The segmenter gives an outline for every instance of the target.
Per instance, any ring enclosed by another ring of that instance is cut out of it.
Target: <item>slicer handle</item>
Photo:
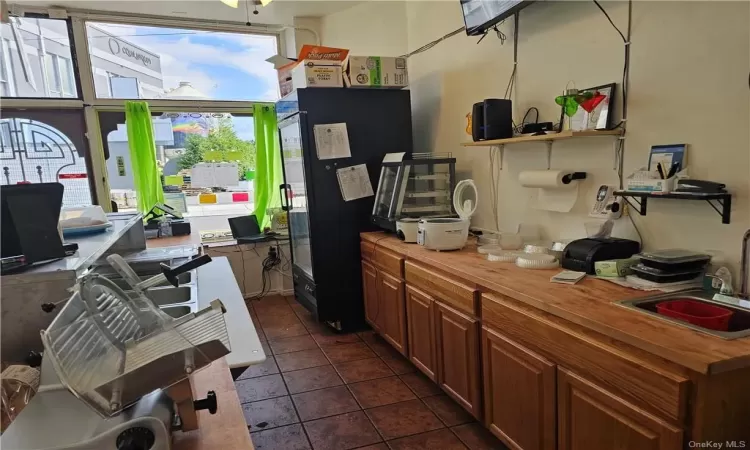
[[[201,400],[197,400],[193,402],[194,408],[195,411],[207,409],[211,415],[216,413],[218,408],[217,403],[217,397],[215,391],[208,391],[206,398]]]
[[[161,268],[163,274],[169,283],[176,287],[178,286],[179,282],[177,277],[182,274],[188,272],[206,264],[212,261],[210,255],[206,254],[193,259],[179,266],[172,268],[166,264],[162,263]]]

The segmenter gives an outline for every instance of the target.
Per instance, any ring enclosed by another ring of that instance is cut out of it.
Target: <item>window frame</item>
[[[211,20],[172,18],[160,16],[71,9],[67,10],[68,16],[66,20],[71,52],[71,61],[77,93],[75,97],[46,98],[42,97],[2,97],[2,106],[10,108],[57,108],[82,110],[84,114],[91,174],[93,181],[93,202],[107,211],[111,210],[106,164],[97,111],[124,111],[124,99],[96,98],[94,84],[94,72],[91,66],[86,31],[86,22],[120,23],[130,25],[159,26],[210,31],[275,36],[278,54],[283,54],[286,47],[284,27],[271,25],[249,26],[239,22],[224,22]],[[240,100],[147,100],[152,112],[185,111],[213,111],[252,116],[253,107],[256,102]],[[16,5],[12,12],[23,17],[49,19],[47,7]]]

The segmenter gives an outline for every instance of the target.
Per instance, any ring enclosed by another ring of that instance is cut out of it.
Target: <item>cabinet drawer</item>
[[[360,244],[361,254],[361,258],[368,261],[371,261],[375,247],[373,243],[366,241],[361,241]]]
[[[482,321],[497,328],[508,335],[538,349],[549,359],[590,377],[606,388],[622,394],[682,424],[685,419],[689,379],[666,368],[658,366],[608,342],[606,337],[594,335],[589,331],[544,312],[532,309],[500,295],[484,294],[482,298]]]
[[[478,291],[474,288],[453,280],[443,275],[408,260],[405,264],[406,282],[421,288],[445,303],[462,311],[474,316],[478,316],[477,299]]]
[[[368,242],[360,242],[361,255],[363,259],[375,264],[379,268],[400,279],[404,279],[404,258],[396,253]]]

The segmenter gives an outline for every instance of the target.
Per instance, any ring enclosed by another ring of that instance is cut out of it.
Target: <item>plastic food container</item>
[[[674,271],[665,271],[646,266],[643,264],[638,264],[630,267],[630,269],[639,277],[643,279],[657,283],[671,283],[692,280],[700,276],[703,272],[702,268],[691,271],[682,271],[678,272]]]
[[[718,306],[704,303],[688,299],[675,299],[677,300],[666,301],[656,305],[658,313],[670,317],[684,321],[705,328],[720,331],[727,331],[729,327],[729,322],[733,314],[731,310]]]
[[[645,266],[665,271],[674,272],[695,272],[702,271],[706,265],[710,262],[712,256],[692,251],[679,249],[670,249],[651,252],[643,252],[637,256],[641,259],[641,263]]]

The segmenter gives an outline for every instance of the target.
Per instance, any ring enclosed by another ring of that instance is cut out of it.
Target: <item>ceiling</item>
[[[247,22],[247,12],[245,6],[245,0],[240,0],[240,7],[235,9],[225,5],[218,0],[161,0],[157,1],[127,0],[90,1],[83,0],[41,1],[13,0],[8,0],[8,4],[17,4],[35,6],[59,6],[74,9],[84,9],[167,16],[174,19],[178,17],[227,21]],[[259,15],[252,14],[253,8],[252,0],[250,0],[250,22],[254,23],[292,25],[294,17],[320,17],[349,8],[361,2],[348,0],[326,1],[304,0],[276,0],[264,7],[258,6]]]

